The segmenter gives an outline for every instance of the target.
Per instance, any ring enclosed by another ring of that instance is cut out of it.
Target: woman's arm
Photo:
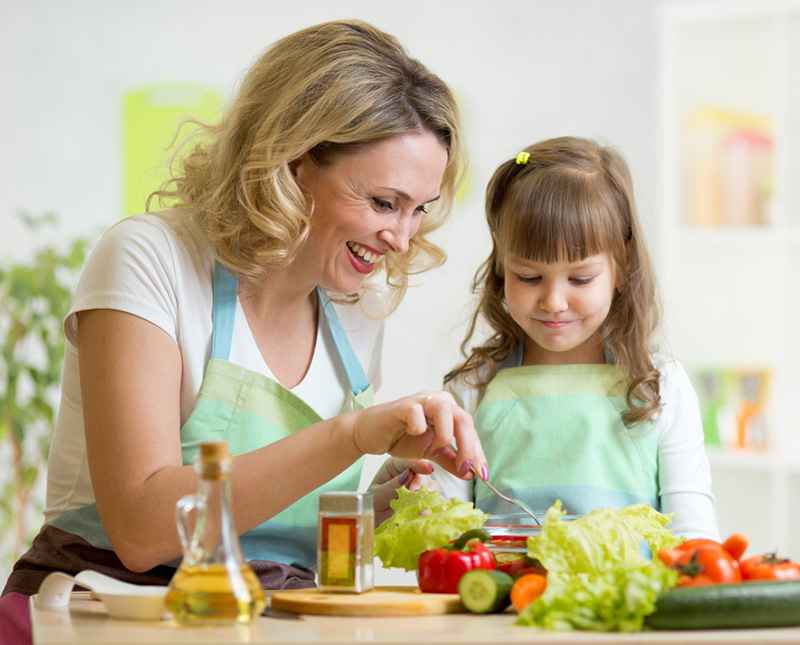
[[[195,491],[197,483],[191,466],[182,466],[180,439],[180,406],[181,360],[176,342],[160,328],[136,316],[115,310],[98,309],[79,312],[78,341],[80,372],[88,460],[98,511],[109,539],[122,562],[132,571],[142,571],[180,556],[181,550],[175,527],[174,505],[181,496]],[[470,418],[445,393],[432,393],[403,399],[321,422],[268,446],[234,458],[232,480],[235,522],[239,533],[253,528],[347,468],[363,453],[432,458],[454,473],[465,459],[481,464],[486,463]],[[455,438],[457,452],[449,447]]]

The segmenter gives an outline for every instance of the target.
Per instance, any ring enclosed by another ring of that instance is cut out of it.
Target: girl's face
[[[510,316],[527,333],[524,364],[603,363],[604,357],[602,341],[596,333],[609,313],[616,284],[616,273],[613,261],[608,254],[603,253],[572,263],[541,263],[510,256],[505,263],[505,300]]]
[[[329,165],[318,165],[308,154],[300,159],[295,168],[297,182],[313,199],[314,207],[308,239],[297,258],[296,265],[303,268],[321,287],[342,293],[357,292],[363,281],[380,263],[384,255],[390,251],[402,254],[408,252],[409,240],[417,233],[429,204],[437,199],[448,158],[447,151],[432,132],[423,131],[407,133],[389,138],[335,158]]]

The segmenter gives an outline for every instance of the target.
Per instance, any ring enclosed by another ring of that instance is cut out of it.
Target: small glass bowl
[[[533,518],[523,513],[512,513],[510,514],[493,514],[489,516],[484,528],[491,537],[490,548],[497,550],[527,552],[527,538],[537,535],[542,531],[542,526],[536,524]],[[564,515],[562,519],[566,521],[576,519],[578,515]],[[540,518],[544,518],[544,512],[537,514]]]

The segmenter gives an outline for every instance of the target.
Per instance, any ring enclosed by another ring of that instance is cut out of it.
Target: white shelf
[[[776,473],[790,468],[794,463],[780,455],[770,452],[754,452],[707,448],[707,454],[712,468],[740,469],[754,471],[762,471]]]
[[[770,435],[776,448],[763,453],[708,448],[720,527],[723,535],[738,529],[752,536],[755,550],[778,547],[792,556],[800,558],[800,533],[791,513],[800,494],[800,424],[797,420],[798,366],[800,362],[800,186],[796,180],[800,167],[800,12],[800,1],[737,0],[729,2],[697,2],[664,9],[662,25],[662,209],[657,241],[658,274],[664,305],[666,338],[671,351],[690,369],[702,366],[728,368],[754,366],[771,368]],[[697,145],[698,138],[686,138],[686,117],[705,109],[719,109],[721,113],[753,115],[769,119],[775,143],[773,163],[774,189],[766,214],[769,226],[703,228],[687,224],[685,210],[695,204],[698,193],[684,193],[683,145]]]

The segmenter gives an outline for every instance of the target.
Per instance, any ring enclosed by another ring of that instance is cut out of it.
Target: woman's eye
[[[587,285],[594,279],[594,275],[589,277],[574,277],[569,280],[574,284],[579,285]]]
[[[423,204],[423,205],[418,206],[415,212],[419,214],[427,214],[429,213],[427,205]]]
[[[384,211],[390,211],[394,209],[394,207],[392,203],[386,200],[380,198],[374,197],[372,199],[373,203],[377,210]]]

